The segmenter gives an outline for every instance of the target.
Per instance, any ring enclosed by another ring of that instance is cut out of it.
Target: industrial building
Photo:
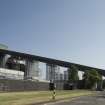
[[[50,80],[52,79],[57,80],[55,79],[62,78],[62,77],[65,78],[67,80],[68,76],[67,78],[67,71],[64,72],[64,77],[62,76],[59,71],[60,71],[59,67],[61,66],[62,67],[68,68],[72,65],[76,65],[79,71],[85,71],[85,70],[94,68],[95,69],[100,73],[103,75],[105,75],[105,70],[100,69],[96,68],[83,65],[72,63],[64,61],[48,58],[34,55],[24,53],[13,51],[12,51],[6,46],[1,44],[0,47],[0,75],[2,75],[4,78],[5,74],[6,74],[7,77],[7,74],[3,72],[5,71],[8,71],[8,75],[9,73],[10,70],[10,74],[15,76],[17,72],[18,77],[17,75],[17,77],[22,78],[22,74],[24,79],[38,79],[39,73],[40,75],[39,62],[42,62],[46,64],[46,80]],[[60,77],[58,75],[60,74]],[[4,69],[6,70],[3,70]]]
[[[60,68],[59,66],[51,64],[46,64],[46,80],[50,81],[53,80],[59,80]]]
[[[10,54],[6,54],[0,53],[0,78],[16,79],[31,79],[35,80],[35,79],[37,80],[39,76],[40,69],[39,68],[39,62],[31,59],[30,60],[26,58],[26,59],[19,56],[15,56]],[[2,44],[0,44],[0,49],[3,50],[8,50],[8,47]],[[27,72],[24,72],[25,71]]]
[[[39,78],[38,80],[41,71],[39,67],[39,63],[42,62],[46,65],[46,70],[43,72],[46,72],[46,80],[50,81],[51,80],[60,80],[60,81],[57,86],[58,88],[62,89],[63,87],[63,83],[62,81],[66,80],[67,82],[68,78],[68,67],[69,69],[71,65],[75,65],[78,69],[80,71],[82,71],[94,69],[98,71],[98,72],[104,76],[105,76],[105,70],[96,68],[83,65],[73,63],[59,60],[54,59],[50,58],[43,57],[30,54],[13,51],[9,49],[8,48],[7,46],[0,44],[0,82],[0,90],[35,90],[35,89],[38,90],[48,90],[49,88],[49,86],[47,82],[32,82],[32,81],[39,81]],[[63,67],[67,69],[67,70],[62,73],[60,71],[60,67]],[[32,80],[31,82],[30,81],[31,80]]]

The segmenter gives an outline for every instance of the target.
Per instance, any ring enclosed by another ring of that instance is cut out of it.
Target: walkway
[[[49,104],[44,104],[47,105],[105,105],[105,92],[101,91],[103,92],[99,92],[96,96],[83,96],[74,100],[70,101],[69,100],[64,102],[60,102]]]

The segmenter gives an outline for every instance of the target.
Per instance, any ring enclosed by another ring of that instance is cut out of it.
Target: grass
[[[29,92],[14,92],[4,93],[0,93],[0,105],[29,105],[35,103],[49,101],[53,100],[52,99],[52,92],[50,91],[33,91]],[[66,91],[56,91],[56,100],[69,98],[85,95],[89,95],[94,93],[92,91],[80,90],[75,90],[71,91],[70,90]]]

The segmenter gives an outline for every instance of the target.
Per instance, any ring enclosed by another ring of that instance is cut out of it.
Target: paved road
[[[61,102],[50,104],[44,104],[47,105],[105,105],[105,92],[100,92],[95,96],[86,96],[80,97],[71,101],[69,101],[69,100],[65,102]]]

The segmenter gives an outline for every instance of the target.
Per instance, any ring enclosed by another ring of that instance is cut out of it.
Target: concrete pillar
[[[46,64],[46,80],[56,80],[57,77],[56,76],[57,67],[59,66],[51,64]]]
[[[0,67],[5,68],[6,64],[7,61],[10,56],[11,55],[4,54],[6,55],[1,55],[0,58]]]
[[[65,71],[64,72],[64,80],[66,80],[67,82],[68,78],[68,70],[67,70]]]
[[[3,67],[3,56],[5,55],[0,54],[0,67]]]
[[[39,75],[39,71],[40,73],[39,68],[39,62],[34,60],[26,60],[26,69],[24,75],[24,79],[38,79]]]

